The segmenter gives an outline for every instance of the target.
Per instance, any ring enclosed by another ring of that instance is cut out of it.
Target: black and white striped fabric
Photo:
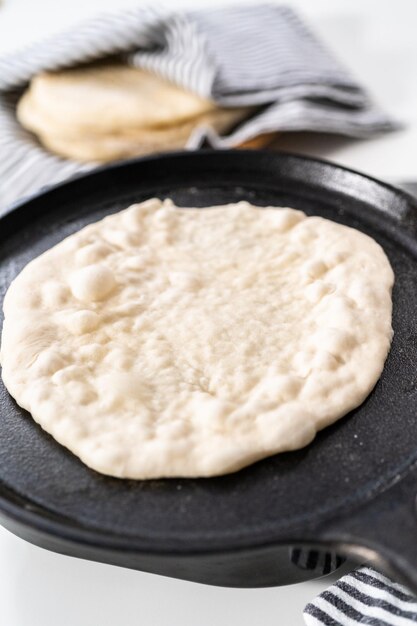
[[[363,90],[312,34],[290,8],[277,5],[247,5],[238,7],[178,13],[161,9],[138,8],[102,16],[84,23],[68,32],[33,46],[0,61],[0,205],[5,205],[46,185],[63,180],[74,173],[94,166],[61,159],[43,150],[30,134],[25,132],[15,120],[15,107],[18,97],[29,80],[40,71],[60,69],[118,54],[130,64],[147,69],[203,96],[212,98],[223,106],[257,105],[257,113],[226,137],[221,137],[206,129],[198,129],[189,140],[188,149],[197,149],[205,139],[216,148],[233,147],[262,133],[301,130],[324,131],[360,137],[391,129],[396,125],[371,102]]]
[[[417,598],[411,594],[404,586],[393,582],[386,577],[370,567],[362,566],[342,578],[307,605],[304,611],[304,619],[306,626],[353,626],[358,623],[370,626],[410,626],[417,622]]]
[[[345,562],[345,558],[333,552],[327,552],[315,550],[311,550],[304,548],[295,547],[290,549],[290,561],[299,568],[303,570],[307,570],[321,576],[326,575],[336,570]]]

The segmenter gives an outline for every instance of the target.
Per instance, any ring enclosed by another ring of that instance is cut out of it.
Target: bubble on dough
[[[117,348],[110,350],[104,358],[104,362],[110,365],[115,368],[125,372],[129,371],[133,364],[134,360],[129,352],[120,348]]]
[[[109,295],[116,288],[116,282],[112,272],[109,268],[102,264],[96,264],[88,266],[73,273],[70,278],[71,289],[74,296],[79,300],[86,302],[92,302],[101,300]]]
[[[131,256],[125,260],[123,264],[126,269],[131,270],[146,270],[151,262],[152,256],[152,251],[146,246],[141,246],[141,249]]]
[[[307,377],[311,370],[314,361],[315,351],[313,346],[313,349],[306,349],[302,348],[297,351],[293,357],[291,363],[294,373],[298,376],[303,378]],[[314,337],[313,338],[313,345],[315,344]]]
[[[80,310],[71,314],[68,318],[67,323],[69,328],[74,334],[79,335],[91,332],[95,330],[98,326],[100,322],[100,318],[95,312],[87,310]]]
[[[269,219],[271,224],[277,231],[281,232],[285,232],[291,229],[297,224],[305,219],[305,214],[300,211],[296,211],[289,209],[283,209],[277,212],[276,209],[271,209],[270,212]]]
[[[230,407],[225,401],[220,398],[216,398],[205,392],[197,392],[193,394],[192,403],[195,407],[196,415],[198,415],[198,419],[203,426],[203,427],[211,430],[217,427],[221,427],[225,417],[230,411]]]
[[[144,218],[150,213],[159,209],[163,204],[160,199],[152,198],[141,203],[132,205],[123,212],[122,223],[130,229],[135,230],[143,226]]]
[[[85,376],[85,371],[80,367],[76,365],[69,365],[54,373],[52,377],[52,382],[57,385],[59,385],[74,381],[81,381]]]
[[[112,252],[112,248],[104,243],[98,242],[94,242],[84,247],[77,251],[76,256],[76,260],[78,264],[82,266],[94,264],[102,260],[106,257]]]
[[[339,355],[342,359],[357,343],[355,337],[352,333],[343,329],[335,328],[324,328],[318,330],[313,340],[314,345],[318,348],[321,348],[329,352],[334,355]]]
[[[176,287],[182,290],[191,291],[196,291],[200,286],[200,282],[199,277],[194,274],[190,272],[180,271],[173,271],[168,274],[169,281],[173,287]]]
[[[326,264],[328,268],[336,267],[337,266],[344,262],[348,257],[349,256],[347,251],[341,250],[337,250],[330,253],[326,254],[325,259]]]
[[[314,368],[322,370],[334,370],[340,366],[340,361],[334,355],[329,352],[325,350],[320,350],[316,355],[313,362]]]
[[[321,280],[317,280],[307,286],[305,292],[307,299],[312,303],[316,303],[326,296],[334,292],[336,287],[330,283]]]
[[[79,354],[82,359],[90,360],[91,358],[95,362],[99,362],[103,358],[107,352],[106,348],[102,345],[94,342],[83,345],[79,348]]]
[[[123,249],[123,248],[136,247],[140,242],[140,238],[138,234],[132,233],[125,230],[114,230],[109,228],[104,234],[104,238],[110,243]]]
[[[33,366],[39,375],[44,376],[49,376],[61,369],[66,365],[65,359],[56,351],[52,349],[48,349],[40,353],[35,362]]]
[[[43,295],[43,300],[47,306],[52,307],[62,306],[68,302],[70,296],[70,292],[67,286],[57,281],[48,281],[44,286],[42,291]]]
[[[97,399],[97,395],[95,391],[88,385],[80,381],[75,380],[71,380],[68,384],[68,392],[75,403],[82,405],[86,405],[91,403]]]
[[[303,269],[306,276],[310,278],[316,279],[321,277],[325,274],[328,269],[325,263],[320,259],[316,259],[309,262],[305,265]]]

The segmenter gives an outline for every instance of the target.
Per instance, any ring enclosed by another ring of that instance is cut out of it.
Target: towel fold
[[[198,128],[189,139],[188,149],[196,149],[205,141],[218,148],[233,147],[264,133],[279,131],[322,131],[362,137],[395,128],[396,124],[375,106],[364,91],[313,35],[289,7],[265,4],[178,13],[144,8],[104,15],[0,61],[0,204],[7,204],[46,185],[60,181],[76,172],[92,168],[94,164],[84,164],[59,158],[44,150],[17,122],[14,111],[19,94],[33,76],[42,71],[56,70],[118,54],[131,64],[151,71],[203,96],[212,98],[221,106],[258,106],[257,112],[226,137],[221,137],[210,129]]]

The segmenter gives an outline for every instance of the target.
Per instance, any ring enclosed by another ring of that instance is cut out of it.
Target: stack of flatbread
[[[213,102],[195,95],[143,70],[116,63],[101,65],[93,65],[51,73],[42,73],[33,78],[29,87],[18,103],[17,116],[23,126],[34,133],[46,148],[59,155],[81,161],[108,161],[147,153],[184,148],[192,132],[198,127],[210,126],[220,133],[225,133],[250,113],[248,108],[220,108]]]

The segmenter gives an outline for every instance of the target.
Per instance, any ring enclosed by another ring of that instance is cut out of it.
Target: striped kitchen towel
[[[290,560],[295,566],[303,570],[307,570],[320,576],[326,575],[335,571],[345,562],[345,558],[333,552],[325,551],[327,552],[296,547],[290,549]]]
[[[304,621],[307,626],[353,626],[357,624],[372,626],[410,626],[417,622],[417,598],[410,593],[404,586],[393,582],[386,577],[370,567],[362,566],[342,578],[307,605],[304,611]]]
[[[0,206],[95,165],[61,159],[44,150],[31,135],[18,125],[15,115],[15,104],[31,77],[44,70],[55,70],[117,54],[133,65],[147,69],[224,106],[257,105],[256,113],[225,138],[207,129],[199,129],[190,137],[188,149],[198,148],[205,139],[216,148],[232,147],[263,133],[300,130],[323,131],[361,137],[392,129],[397,125],[374,105],[363,90],[337,60],[322,45],[292,10],[285,6],[261,4],[178,13],[161,9],[138,8],[101,16],[80,25],[70,31],[33,46],[0,61]]]

